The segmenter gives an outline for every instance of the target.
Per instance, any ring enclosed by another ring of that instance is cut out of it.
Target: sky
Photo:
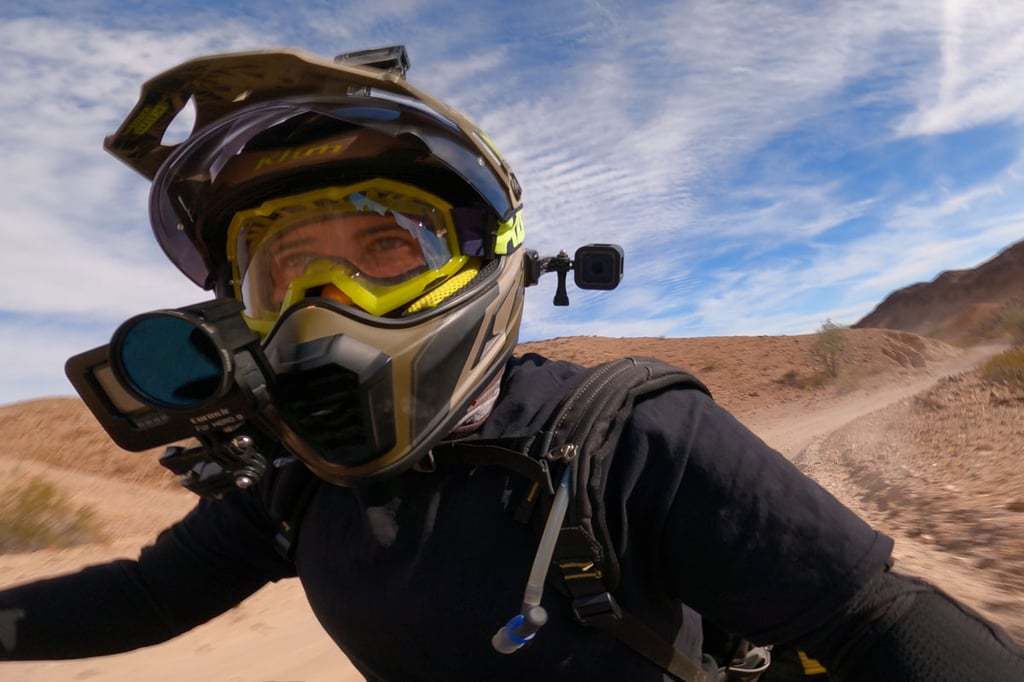
[[[546,257],[590,243],[619,243],[625,250],[625,276],[616,291],[578,291],[570,285],[570,307],[553,307],[554,274],[529,289],[521,341],[573,335],[686,337],[813,334],[825,320],[852,325],[896,289],[982,263],[1024,236],[1024,3],[932,1],[538,0],[223,1],[159,3],[124,0],[0,1],[0,203],[8,213],[0,222],[0,404],[75,393],[62,369],[68,356],[108,343],[116,326],[134,314],[209,300],[166,259],[153,238],[147,215],[148,183],[101,148],[134,105],[142,82],[188,59],[218,52],[296,47],[322,57],[365,48],[404,43],[410,55],[409,81],[459,108],[476,121],[503,153],[523,185],[527,247]]]

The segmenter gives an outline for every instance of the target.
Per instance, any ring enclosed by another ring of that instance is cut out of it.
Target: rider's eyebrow
[[[287,239],[279,241],[270,247],[269,251],[271,258],[275,259],[311,244],[316,244],[318,240],[314,237],[310,236],[293,236]]]
[[[375,234],[380,233],[397,231],[402,232],[407,232],[407,230],[396,223],[393,219],[387,221],[387,217],[382,216],[386,221],[370,225],[356,227],[353,231],[355,237],[373,236]]]
[[[372,224],[349,227],[354,238],[359,239],[381,233],[394,232],[408,232],[393,220],[381,215],[381,221]],[[291,233],[283,237],[271,246],[271,253],[275,256],[286,251],[304,246],[311,243],[315,244],[318,240],[317,235],[311,234],[304,235]]]

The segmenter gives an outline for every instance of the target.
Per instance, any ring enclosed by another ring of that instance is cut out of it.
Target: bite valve
[[[513,653],[526,644],[547,621],[547,611],[540,605],[546,575],[552,559],[555,546],[568,505],[568,491],[571,475],[571,467],[566,466],[559,483],[533,563],[524,596],[520,613],[507,622],[492,638],[492,647],[500,653],[509,654]],[[576,446],[572,445],[569,452],[575,453]]]
[[[547,621],[547,613],[543,607],[524,605],[524,611],[510,619],[492,638],[492,646],[498,653],[512,654],[533,638],[536,633]]]

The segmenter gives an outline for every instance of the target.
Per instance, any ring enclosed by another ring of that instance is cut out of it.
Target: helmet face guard
[[[242,301],[249,326],[264,336],[264,349],[276,376],[271,392],[281,427],[280,440],[322,478],[341,485],[410,467],[452,429],[514,351],[523,307],[524,263],[520,186],[500,155],[470,120],[390,73],[324,62],[293,51],[214,56],[185,63],[148,82],[134,111],[105,146],[152,181],[150,212],[154,232],[165,253],[194,283]],[[196,123],[191,135],[176,147],[162,145],[162,134],[189,98],[196,104]]]
[[[284,313],[265,343],[266,354],[278,377],[274,398],[281,418],[304,444],[292,449],[318,476],[344,486],[368,477],[402,471],[418,461],[453,428],[483,387],[497,375],[517,344],[517,327],[494,322],[521,318],[524,294],[521,280],[512,269],[493,269],[487,276],[491,281],[464,294],[465,300],[446,301],[436,315],[420,316],[417,324],[394,320],[372,324],[352,324],[360,313],[319,299],[309,299]]]

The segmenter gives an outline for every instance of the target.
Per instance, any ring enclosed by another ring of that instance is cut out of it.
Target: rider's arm
[[[252,491],[238,492],[221,501],[203,501],[184,519],[162,533],[154,544],[142,550],[137,561],[121,560],[88,568],[76,573],[21,585],[0,592],[0,659],[59,659],[111,654],[161,642],[180,634],[230,609],[266,583],[289,575],[290,566],[278,558],[271,541],[272,532],[262,513],[258,498]]]
[[[913,681],[1024,679],[1024,652],[999,629],[924,582],[899,577],[889,571],[892,540],[877,532],[706,397],[694,391],[676,391],[638,405],[630,427],[623,435],[628,447],[648,460],[643,477],[637,482],[633,498],[648,501],[652,518],[661,520],[661,550],[671,591],[720,627],[760,643],[792,642],[826,665],[838,679],[853,682],[886,679]]]
[[[1024,680],[1024,649],[1002,629],[925,581],[886,572],[873,579],[852,599],[816,629],[799,638],[799,645],[835,671],[837,679],[857,681],[892,679],[937,682],[962,682],[1004,680]]]

